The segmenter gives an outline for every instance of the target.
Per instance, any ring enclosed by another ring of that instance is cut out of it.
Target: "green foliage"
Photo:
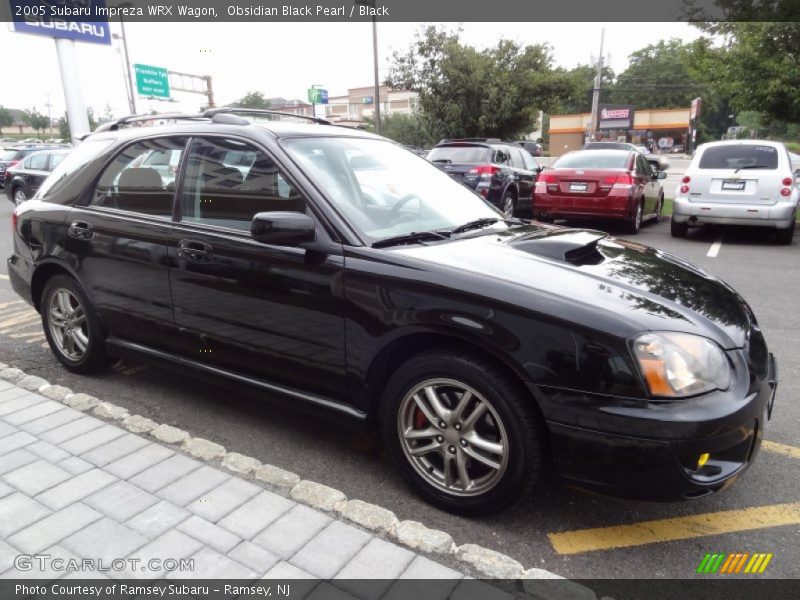
[[[429,147],[437,141],[426,129],[422,119],[415,115],[411,115],[399,113],[381,116],[381,135],[403,144],[421,147]],[[371,132],[375,132],[374,119],[367,118],[367,130]]]
[[[567,114],[587,113],[591,111],[594,86],[596,74],[596,68],[589,65],[580,65],[568,71],[564,72],[569,83],[569,92],[560,99],[558,106],[558,111]],[[604,67],[601,79],[601,100],[605,101],[607,91],[613,87],[614,81],[614,71],[608,67]]]
[[[47,116],[42,114],[34,107],[34,108],[23,111],[21,119],[22,118],[23,122],[35,130],[37,135],[41,137],[41,132],[49,128],[49,120]]]
[[[258,91],[250,91],[241,98],[230,105],[233,107],[243,108],[266,109],[270,109],[270,103],[263,93]]]
[[[413,90],[419,94],[420,118],[425,130],[435,138],[452,137],[489,137],[510,138],[534,129],[539,109],[549,111],[558,105],[558,99],[570,91],[570,85],[565,73],[553,70],[549,47],[545,45],[530,45],[522,47],[512,41],[500,40],[494,47],[481,51],[460,42],[458,32],[451,33],[441,28],[429,26],[417,32],[416,39],[405,53],[394,52],[387,83],[395,88]]]
[[[66,140],[71,140],[71,135],[67,118],[66,113],[65,116],[58,119],[57,124],[59,132],[59,137]]]
[[[695,42],[690,57],[690,68],[696,76],[705,80],[718,95],[729,97],[732,106],[737,113],[743,111],[760,111],[766,118],[796,123],[800,121],[800,52],[800,22],[729,22],[698,25],[708,34]]]
[[[706,88],[701,79],[692,77],[687,66],[690,47],[684,46],[678,38],[667,41],[661,40],[631,54],[628,68],[619,75],[609,94],[608,101],[616,103],[632,104],[643,108],[667,108],[688,107],[695,97],[702,96]]]
[[[9,110],[0,105],[0,135],[2,135],[2,127],[10,127],[13,123],[13,118]]]

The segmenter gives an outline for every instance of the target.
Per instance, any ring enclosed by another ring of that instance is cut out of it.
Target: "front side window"
[[[453,228],[478,219],[499,219],[503,216],[479,196],[429,162],[388,141],[376,139],[349,137],[315,137],[288,140],[283,143],[288,153],[339,213],[370,242],[415,232]],[[497,227],[507,227],[500,222]]]
[[[200,223],[241,230],[249,231],[253,217],[260,212],[277,211],[306,212],[306,201],[280,171],[274,161],[261,150],[237,140],[218,138],[194,139],[188,154],[180,204],[182,221]]]
[[[48,169],[49,171],[53,171],[65,158],[67,155],[64,153],[55,153],[50,156],[50,161]]]
[[[155,154],[166,152],[182,152],[187,142],[187,138],[159,138],[138,142],[126,147],[103,171],[95,188],[91,205],[108,208],[167,218],[171,217],[175,187],[174,173],[170,173],[168,168],[162,170],[156,165],[146,164],[148,159]]]

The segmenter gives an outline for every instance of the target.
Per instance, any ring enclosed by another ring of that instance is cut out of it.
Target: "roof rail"
[[[474,137],[470,138],[445,138],[440,140],[439,144],[451,143],[456,142],[471,142],[494,143],[507,143],[502,140],[498,138],[483,138]]]
[[[204,118],[210,118],[218,114],[254,114],[273,115],[303,119],[311,121],[318,124],[331,125],[331,121],[317,117],[297,114],[289,112],[271,110],[267,109],[246,108],[232,107],[222,107],[218,108],[208,109],[201,114]]]
[[[132,123],[165,119],[174,120],[198,120],[207,119],[206,115],[200,114],[170,113],[162,113],[160,114],[150,114],[130,115],[102,124],[95,129],[95,132],[114,131],[118,130],[121,125]]]

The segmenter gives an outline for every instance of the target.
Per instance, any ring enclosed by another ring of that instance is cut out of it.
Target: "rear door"
[[[88,205],[73,207],[66,221],[68,240],[66,249],[77,261],[81,281],[87,289],[103,321],[113,335],[149,346],[175,351],[178,347],[174,324],[167,263],[167,244],[172,224],[175,185],[164,181],[156,170],[138,165],[154,151],[172,150],[183,152],[187,142],[186,137],[160,137],[138,141],[123,148],[102,172],[93,190]]]
[[[525,155],[530,156],[528,152],[521,148],[510,148],[512,166],[514,179],[516,180],[519,191],[519,206],[523,206],[527,207],[532,199],[533,188],[536,180],[536,171],[529,169],[525,159]]]

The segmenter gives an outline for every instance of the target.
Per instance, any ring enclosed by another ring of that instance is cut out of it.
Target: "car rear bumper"
[[[673,211],[672,220],[679,223],[687,223],[691,225],[713,224],[758,226],[782,229],[790,227],[795,220],[797,208],[797,203],[792,201],[780,202],[771,205],[755,204],[716,203],[697,201],[692,201],[685,197],[677,197],[673,202]]]
[[[777,386],[777,366],[770,353],[768,373],[761,386],[735,402],[721,392],[719,401],[702,397],[672,402],[665,418],[648,419],[632,410],[621,410],[611,416],[599,409],[587,415],[579,422],[547,420],[557,473],[566,483],[582,489],[615,497],[653,501],[676,501],[701,497],[728,487],[748,468],[758,453],[765,424],[770,416]],[[703,467],[698,467],[698,460],[706,452],[710,456]],[[571,402],[560,391],[558,403]],[[731,405],[730,412],[719,414],[727,404]]]
[[[593,218],[624,219],[631,216],[631,203],[628,195],[609,195],[597,198],[576,196],[565,196],[550,194],[536,194],[533,201],[533,208],[535,216],[543,216],[551,218]]]
[[[13,255],[7,259],[7,271],[12,289],[27,303],[33,305],[31,282],[29,276],[30,270],[28,267],[27,262],[16,255]]]

